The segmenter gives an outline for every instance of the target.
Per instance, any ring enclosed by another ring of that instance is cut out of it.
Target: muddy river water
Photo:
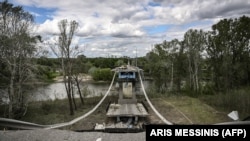
[[[63,82],[54,82],[56,83],[44,84],[36,85],[35,88],[32,88],[28,90],[26,90],[26,93],[28,96],[29,101],[42,101],[59,99],[63,99],[67,98],[67,96],[64,84]],[[105,94],[107,91],[110,85],[110,83],[108,82],[84,82],[80,84],[81,91],[85,98],[86,97],[101,96]],[[8,103],[8,98],[7,93],[3,90],[0,91],[1,95],[1,103]],[[118,93],[117,92],[115,88],[115,83],[114,81],[110,94]],[[76,98],[80,97],[76,86],[74,86],[74,93]],[[145,89],[148,87],[149,81],[143,81]],[[141,91],[140,89],[139,92]]]

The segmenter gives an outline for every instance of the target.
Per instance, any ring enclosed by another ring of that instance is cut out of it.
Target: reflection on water
[[[67,95],[64,83],[63,82],[59,82],[57,83],[53,83],[48,85],[44,85],[39,87],[35,90],[33,90],[30,94],[31,97],[31,101],[41,101],[48,100],[63,99],[67,98]],[[81,83],[80,87],[81,89],[82,94],[84,94],[84,97],[99,96],[103,95],[108,90],[109,84],[107,83]],[[76,86],[74,86],[74,93],[76,98],[80,97]]]
[[[56,82],[58,83],[54,83],[43,85],[39,85],[34,88],[27,91],[27,95],[29,96],[29,101],[42,101],[59,99],[63,99],[67,98],[67,96],[64,83],[62,82]],[[80,86],[82,94],[84,94],[84,98],[85,97],[102,96],[103,95],[106,93],[109,87],[110,83],[81,83]],[[0,103],[8,103],[8,100],[7,93],[3,94],[0,95],[2,95],[1,98],[2,102]],[[74,86],[74,93],[76,98],[80,97],[76,86]],[[115,83],[114,83],[112,88],[110,94],[116,94],[117,92],[115,88]],[[145,89],[146,89],[149,83],[148,81],[143,81],[144,85]],[[4,93],[2,90],[1,93]]]
[[[65,83],[62,82],[58,83],[54,83],[47,85],[39,87],[36,90],[31,92],[31,101],[41,101],[48,100],[63,99],[67,98],[67,96],[64,84]],[[80,87],[81,89],[82,94],[86,97],[100,96],[104,95],[107,91],[109,87],[110,84],[108,83],[81,83]],[[76,86],[74,86],[74,93],[76,98],[80,97]],[[117,91],[115,89],[115,85],[114,83],[110,93],[117,93]],[[147,88],[148,84],[148,83],[146,80],[144,83],[144,87]]]

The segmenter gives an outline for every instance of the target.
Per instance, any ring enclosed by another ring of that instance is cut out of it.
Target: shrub
[[[96,69],[95,70],[92,74],[93,79],[99,81],[97,80],[110,81],[112,78],[113,74],[110,68],[101,68],[103,69],[98,68]]]
[[[44,103],[42,103],[41,107],[45,115],[48,115],[51,111],[52,107],[53,109],[52,105],[46,102]]]

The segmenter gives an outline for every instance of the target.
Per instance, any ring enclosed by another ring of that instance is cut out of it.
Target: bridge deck
[[[132,117],[136,116],[141,117],[145,117],[149,115],[145,108],[144,107],[141,103],[136,103],[138,104],[110,104],[108,111],[106,115],[109,117],[119,117],[117,116],[122,117]]]

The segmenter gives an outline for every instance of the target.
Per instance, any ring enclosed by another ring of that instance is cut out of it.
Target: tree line
[[[246,16],[242,16],[238,18],[223,19],[212,26],[210,31],[206,31],[195,29],[190,29],[185,33],[182,41],[175,39],[161,43],[155,45],[153,50],[146,55],[147,63],[146,67],[155,80],[156,91],[163,93],[167,91],[180,91],[184,89],[190,91],[194,94],[211,93],[214,91],[227,91],[250,85],[250,27],[248,26],[250,23],[250,18]]]

